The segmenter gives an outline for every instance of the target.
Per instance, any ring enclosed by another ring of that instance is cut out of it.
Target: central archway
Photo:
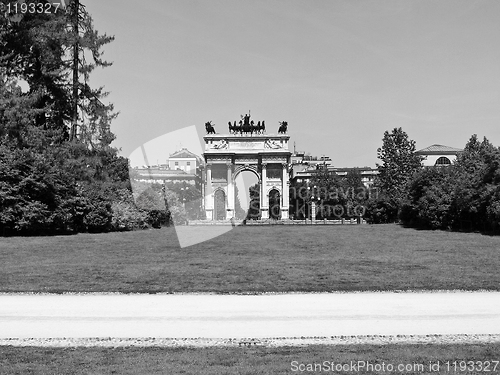
[[[243,168],[235,172],[234,180],[235,190],[235,214],[236,218],[241,220],[248,219],[253,219],[255,220],[260,218],[260,182],[258,173],[253,169],[248,168],[248,169]]]

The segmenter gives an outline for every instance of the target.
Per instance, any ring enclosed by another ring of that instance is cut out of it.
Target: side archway
[[[225,220],[226,218],[226,195],[222,189],[217,189],[214,193],[214,215],[216,220]]]
[[[276,188],[274,188],[269,191],[269,218],[277,220],[281,218],[281,214],[280,193]]]

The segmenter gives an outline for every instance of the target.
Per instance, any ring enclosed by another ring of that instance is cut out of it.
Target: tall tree
[[[26,97],[31,99],[29,106],[31,112],[30,116],[22,121],[17,121],[15,135],[19,145],[29,146],[31,141],[29,132],[35,127],[44,131],[44,135],[52,142],[60,143],[68,138],[67,123],[70,117],[69,101],[70,97],[68,93],[64,59],[66,38],[67,34],[65,30],[66,23],[62,14],[35,14],[27,13],[15,22],[10,17],[0,18],[0,71],[4,81],[9,80],[16,83],[23,82],[27,89],[16,96],[22,101],[26,101]],[[39,139],[40,133],[34,139]]]
[[[462,227],[476,228],[484,230],[490,225],[487,219],[498,201],[500,190],[498,187],[500,179],[498,177],[500,168],[499,166],[500,154],[499,150],[492,145],[486,137],[479,141],[477,135],[473,134],[464,148],[464,151],[459,154],[455,163],[459,174],[459,178],[456,185],[455,194],[456,198],[453,207],[456,220],[460,222]],[[497,216],[496,212],[493,216]]]
[[[38,127],[52,132],[52,141],[60,142],[68,139],[77,140],[83,143],[90,149],[106,147],[113,141],[114,137],[110,130],[110,123],[116,116],[112,104],[105,104],[101,101],[108,95],[101,87],[95,89],[90,87],[88,83],[91,72],[97,67],[106,67],[112,64],[102,59],[102,47],[115,39],[105,34],[101,35],[94,28],[92,18],[80,1],[74,0],[66,9],[53,7],[52,13],[26,13],[14,22],[11,17],[0,17],[0,75],[9,77],[17,81],[25,81],[29,89],[25,95],[37,99],[34,108],[39,109],[32,123]],[[27,5],[40,3],[40,1],[26,0]]]
[[[409,182],[414,174],[422,168],[421,157],[415,154],[415,141],[409,139],[407,133],[400,128],[394,128],[390,134],[387,130],[384,134],[382,147],[377,150],[378,157],[382,162],[382,164],[377,164],[379,174],[377,180],[378,186],[391,197],[397,200],[403,199]]]
[[[113,64],[103,59],[102,47],[114,40],[114,37],[99,33],[95,30],[92,17],[86,10],[84,5],[78,0],[73,0],[69,8],[67,23],[71,24],[71,35],[70,42],[72,51],[70,68],[72,72],[72,120],[70,137],[74,141],[80,141],[92,149],[108,146],[115,138],[110,129],[110,122],[118,115],[113,112],[113,104],[105,104],[101,101],[109,94],[101,87],[95,89],[91,88],[88,83],[91,72],[98,67],[107,67]],[[86,59],[90,53],[91,60]]]
[[[113,191],[130,187],[128,180],[128,160],[117,156],[117,150],[109,145],[115,137],[110,130],[110,122],[115,116],[112,106],[101,103],[106,94],[102,88],[92,89],[88,83],[90,74],[97,66],[105,67],[111,65],[102,59],[101,48],[114,38],[99,34],[94,28],[91,17],[79,1],[71,3],[66,10],[46,1],[25,0],[26,8],[38,4],[52,4],[51,12],[15,14],[0,18],[0,164],[4,173],[0,173],[0,233],[3,226],[14,233],[49,233],[86,230],[108,230],[111,211],[110,201],[114,198]],[[76,113],[78,122],[77,142],[69,142],[71,125]],[[79,111],[73,111],[75,102]]]

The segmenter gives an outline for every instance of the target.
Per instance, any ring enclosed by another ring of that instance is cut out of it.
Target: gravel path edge
[[[164,347],[168,348],[175,347],[275,347],[321,345],[353,345],[366,344],[377,345],[400,344],[484,344],[500,342],[500,334],[478,335],[464,335],[407,335],[385,336],[372,335],[368,336],[343,336],[321,337],[287,337],[258,339],[252,338],[219,339],[215,338],[16,338],[0,339],[0,346],[29,347],[105,347],[109,348],[128,347]]]

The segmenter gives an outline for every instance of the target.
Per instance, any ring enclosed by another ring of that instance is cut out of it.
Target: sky
[[[379,0],[375,1],[361,0],[152,0],[145,2],[125,0],[82,0],[99,32],[115,36],[115,40],[104,47],[104,56],[113,66],[95,71],[91,79],[92,86],[103,86],[111,93],[106,100],[113,103],[120,114],[111,127],[117,138],[113,144],[125,157],[151,140],[194,125],[200,138],[205,134],[204,123],[212,120],[218,133],[227,133],[227,122],[240,121],[240,116],[250,111],[254,122],[265,120],[268,133],[277,133],[280,121],[287,121],[291,147],[317,156],[328,155],[335,167],[376,166],[377,148],[381,147],[384,132],[401,126],[419,150],[436,143],[462,149],[472,134],[487,137],[495,146],[500,146],[500,0]],[[187,147],[193,140],[178,141],[178,147]]]

